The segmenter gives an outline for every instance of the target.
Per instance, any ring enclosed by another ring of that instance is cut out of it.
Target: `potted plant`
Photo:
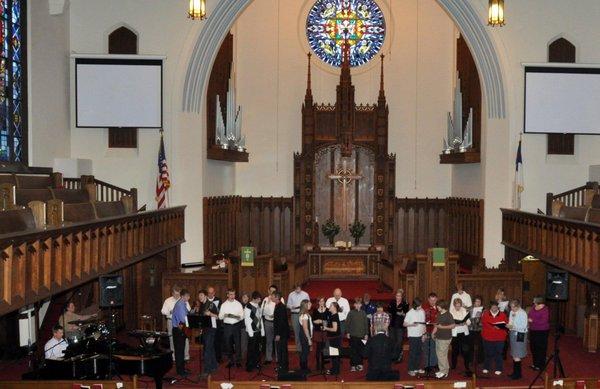
[[[353,223],[349,225],[349,230],[351,235],[355,240],[355,246],[359,245],[360,238],[364,235],[366,228],[365,224],[363,224],[360,220],[356,219]]]
[[[322,225],[322,232],[324,236],[328,238],[330,244],[333,245],[335,236],[340,233],[340,226],[332,219],[328,219],[326,223]]]

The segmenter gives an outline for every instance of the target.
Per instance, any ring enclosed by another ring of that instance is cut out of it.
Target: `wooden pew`
[[[91,221],[97,219],[96,211],[93,204],[89,202],[85,203],[75,203],[71,204],[65,203],[64,206],[64,222],[74,222],[72,223]]]
[[[0,212],[0,234],[5,234],[19,232],[29,230],[36,230],[36,225],[32,211],[28,207],[23,209],[18,209],[8,210]]]
[[[96,385],[101,384],[103,389],[115,389],[119,388],[128,389],[135,389],[139,388],[137,376],[133,376],[132,381],[95,381],[91,380],[47,381],[0,381],[0,388],[5,389],[27,389],[31,388],[44,389],[73,389],[75,385],[84,385],[93,388],[96,383]]]
[[[119,216],[127,214],[125,204],[121,201],[111,201],[109,202],[95,202],[93,203],[97,217],[99,218]]]
[[[81,203],[93,201],[96,199],[90,196],[88,191],[84,189],[61,189],[52,189],[52,198],[62,200],[65,204],[72,203]]]

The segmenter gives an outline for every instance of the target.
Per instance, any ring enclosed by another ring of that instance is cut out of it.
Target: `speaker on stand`
[[[554,269],[548,269],[546,273],[546,299],[556,301],[567,301],[569,289],[568,288],[568,280],[569,276],[568,272],[560,270]]]
[[[115,315],[113,311],[113,307],[119,307],[123,306],[124,295],[123,290],[123,275],[106,275],[99,277],[100,295],[100,308],[109,308],[109,334],[109,343],[108,347],[109,353],[109,369],[107,378],[109,380],[118,375],[115,371],[112,352],[115,341]]]

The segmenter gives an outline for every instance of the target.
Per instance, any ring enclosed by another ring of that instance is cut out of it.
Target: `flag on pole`
[[[161,134],[160,145],[158,155],[158,173],[156,185],[156,193],[157,209],[167,208],[168,202],[167,192],[171,184],[169,178],[169,174],[166,157],[164,145],[163,135],[163,131],[161,129]]]
[[[522,155],[522,136],[520,136],[516,157],[515,173],[514,194],[513,205],[515,209],[521,209],[521,195],[524,190],[523,160]]]

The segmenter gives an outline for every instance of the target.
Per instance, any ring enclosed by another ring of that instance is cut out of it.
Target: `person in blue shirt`
[[[188,372],[185,368],[185,348],[186,336],[183,330],[183,327],[187,327],[187,316],[189,312],[187,306],[188,302],[190,298],[190,294],[188,290],[182,289],[180,293],[181,298],[176,303],[173,309],[172,313],[173,339],[175,356],[176,370],[177,374],[183,377],[187,376]]]
[[[361,309],[366,313],[367,317],[370,321],[373,315],[377,310],[377,305],[370,300],[371,296],[367,293],[365,293],[363,299],[363,304]]]

